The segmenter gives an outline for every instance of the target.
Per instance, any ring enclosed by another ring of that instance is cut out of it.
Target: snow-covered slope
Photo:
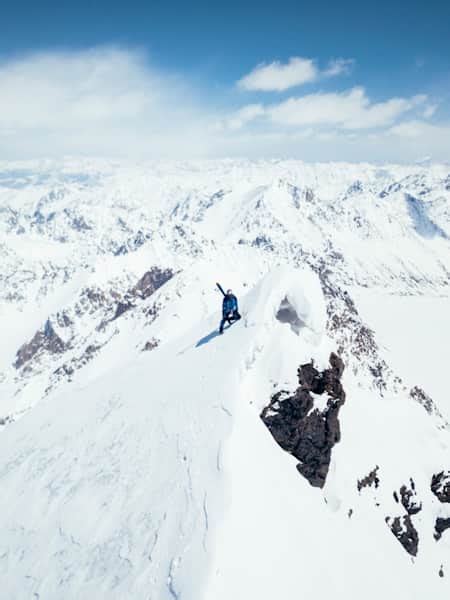
[[[449,340],[450,178],[448,166],[416,167],[231,161],[196,163],[115,164],[109,161],[72,161],[0,165],[0,246],[2,254],[0,400],[0,566],[2,593],[7,600],[77,598],[196,599],[355,598],[448,599],[450,591],[450,409],[443,370]],[[218,280],[236,292],[244,319],[218,336],[221,296],[214,284]],[[414,331],[408,339],[407,315]]]

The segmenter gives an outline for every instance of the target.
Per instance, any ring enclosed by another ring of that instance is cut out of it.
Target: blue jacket
[[[223,302],[223,316],[227,316],[228,314],[238,310],[238,306],[237,299],[234,295],[230,294],[231,295],[225,295]]]

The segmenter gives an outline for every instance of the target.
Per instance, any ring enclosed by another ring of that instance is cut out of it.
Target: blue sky
[[[155,157],[264,156],[292,156],[309,160],[356,159],[410,161],[428,154],[439,160],[450,159],[449,133],[450,75],[450,4],[442,1],[361,3],[352,1],[307,3],[284,0],[277,2],[180,2],[108,1],[67,3],[42,0],[38,3],[22,2],[3,5],[0,47],[0,158],[56,154],[90,154],[121,153]]]

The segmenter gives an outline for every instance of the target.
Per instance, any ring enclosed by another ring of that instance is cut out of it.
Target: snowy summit
[[[450,597],[450,404],[447,377],[450,331],[450,171],[448,165],[429,162],[411,166],[247,160],[141,162],[68,160],[0,162],[0,330],[0,548],[1,598],[5,600],[250,600],[351,599],[446,600]],[[243,80],[242,86],[266,85],[268,68]],[[217,284],[235,296],[237,304],[225,303]],[[233,317],[220,335],[219,324],[228,313]]]

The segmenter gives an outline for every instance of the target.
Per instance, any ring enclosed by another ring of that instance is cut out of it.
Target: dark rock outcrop
[[[270,238],[265,235],[258,235],[251,243],[252,248],[253,247],[262,248],[266,250],[273,251],[274,251],[275,248]]]
[[[399,495],[395,490],[393,493],[394,498],[397,503],[401,503],[408,514],[411,515],[417,514],[422,508],[422,503],[416,500],[417,495],[414,482],[412,478],[410,478],[410,488],[406,485],[402,485],[399,491]]]
[[[153,268],[146,272],[133,288],[130,289],[122,300],[118,302],[114,315],[112,319],[113,321],[135,306],[133,301],[137,299],[143,300],[149,297],[169,280],[173,277],[174,273],[171,269],[165,269],[163,270],[158,267],[151,267]]]
[[[261,413],[261,418],[279,445],[300,461],[296,468],[307,479],[312,486],[323,487],[327,477],[333,447],[340,439],[340,429],[338,417],[339,411],[345,400],[345,394],[340,380],[345,366],[340,358],[334,352],[330,356],[330,367],[319,373],[312,362],[300,366],[298,373],[299,386],[292,396],[283,390],[272,397],[270,403]],[[327,395],[328,399],[324,410],[314,409],[314,397],[310,394]]]
[[[396,517],[392,519],[387,516],[386,521],[394,535],[402,545],[407,552],[412,556],[416,556],[418,550],[419,536],[412,522],[410,515],[408,515],[401,517]]]
[[[157,267],[154,267],[146,272],[131,291],[131,293],[143,299],[147,298],[153,294],[158,289],[173,277],[174,273],[171,269],[165,269],[163,270]]]
[[[435,532],[434,537],[437,541],[438,540],[442,537],[442,534],[445,530],[450,529],[450,518],[437,518],[435,524]]]
[[[377,465],[373,470],[368,473],[365,477],[357,482],[357,488],[359,492],[366,487],[371,487],[373,484],[375,488],[378,488],[380,481],[378,474],[379,466]]]
[[[131,303],[132,302],[126,301],[124,302],[119,302],[116,307],[115,313],[112,319],[113,321],[120,317],[122,315],[129,310],[135,306]]]
[[[415,386],[410,390],[409,394],[412,399],[422,405],[429,415],[433,415],[433,414],[443,419],[441,414],[432,398],[421,388],[419,386]]]
[[[89,344],[85,349],[81,355],[73,357],[68,361],[59,366],[52,374],[50,386],[46,390],[46,394],[50,391],[56,383],[58,383],[61,379],[65,379],[71,381],[76,372],[90,362],[98,354],[102,347],[100,344]]]
[[[408,553],[413,556],[417,555],[419,539],[418,533],[413,524],[411,517],[422,510],[422,503],[417,500],[417,495],[414,481],[410,477],[410,486],[402,485],[398,493],[394,491],[393,495],[396,502],[402,505],[407,514],[402,517],[396,517],[392,519],[388,516],[386,520],[392,532],[400,542]]]
[[[450,503],[450,471],[443,472],[433,475],[431,485],[431,490],[436,497],[443,503]]]
[[[411,478],[410,480],[410,487],[402,485],[400,489],[400,494],[401,502],[406,511],[409,515],[413,515],[418,513],[422,508],[422,503],[416,500],[417,495],[414,482]]]
[[[142,350],[145,351],[151,351],[158,347],[160,341],[155,338],[150,339],[152,340],[147,341]]]
[[[389,369],[385,361],[380,358],[374,333],[362,322],[355,305],[348,292],[334,282],[329,267],[329,263],[339,264],[344,258],[333,250],[327,261],[320,262],[316,266],[311,265],[318,275],[321,283],[322,290],[327,301],[327,329],[338,345],[340,354],[344,356],[349,355],[359,361],[367,363],[370,372],[382,394],[386,388],[386,378],[389,373]]]
[[[52,354],[56,354],[64,352],[67,347],[55,331],[50,320],[48,319],[43,329],[38,331],[29,342],[21,346],[16,355],[16,359],[14,366],[17,370],[28,362],[37,354],[42,351],[47,351]]]

